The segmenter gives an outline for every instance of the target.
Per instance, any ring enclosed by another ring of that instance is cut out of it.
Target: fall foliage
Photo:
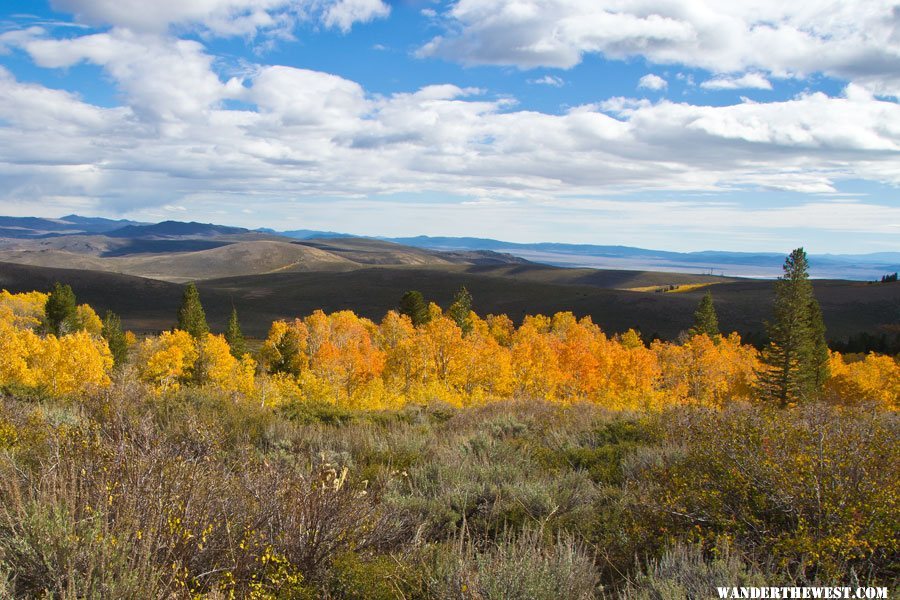
[[[113,355],[120,369],[124,365],[157,394],[173,392],[187,386],[210,387],[269,407],[298,399],[357,409],[381,409],[439,401],[462,406],[507,399],[539,399],[563,403],[590,402],[612,409],[659,409],[669,405],[687,403],[721,407],[736,401],[757,401],[757,376],[762,370],[759,353],[735,333],[725,336],[694,332],[677,343],[657,340],[647,346],[635,330],[610,336],[588,317],[578,318],[570,312],[526,316],[518,327],[505,315],[462,314],[460,305],[469,302],[467,295],[445,312],[432,302],[417,327],[409,316],[392,310],[378,324],[347,310],[328,314],[318,310],[301,319],[274,322],[266,339],[254,356],[226,340],[243,343],[234,313],[226,336],[175,329],[136,343],[132,334],[123,334],[114,314],[101,321],[90,305],[77,305],[65,319],[72,333],[42,335],[48,296],[39,292],[12,294],[2,290],[0,298],[0,385],[31,387],[53,395],[69,395],[109,384]],[[887,355],[844,358],[832,352],[823,397],[834,404],[874,403],[895,411],[898,406],[900,365]]]
[[[571,312],[526,316],[518,326],[508,317],[427,305],[420,323],[394,310],[377,323],[348,310],[274,322],[257,352],[236,352],[237,325],[224,335],[175,329],[138,340],[109,312],[102,323],[88,305],[75,305],[60,336],[46,328],[46,293],[0,294],[0,463],[0,592],[11,589],[14,597],[87,597],[100,588],[112,597],[233,598],[327,597],[380,598],[484,597],[501,573],[521,598],[599,598],[624,585],[670,588],[695,581],[696,569],[727,562],[728,577],[797,582],[883,581],[896,572],[899,363],[893,356],[830,353],[822,400],[780,408],[758,396],[759,352],[738,336],[694,333],[675,342],[645,342],[637,331],[610,333]],[[463,584],[482,596],[457,594]],[[663,571],[643,559],[668,561]]]

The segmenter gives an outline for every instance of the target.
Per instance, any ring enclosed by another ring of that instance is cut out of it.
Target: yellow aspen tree
[[[83,393],[97,387],[104,387],[110,384],[109,372],[113,365],[113,359],[105,340],[83,330],[59,337],[49,335],[42,339],[40,347],[33,360],[33,368],[35,372],[36,384],[44,388],[53,396],[64,396]]]
[[[182,385],[190,382],[199,353],[196,342],[189,333],[179,330],[163,332],[159,337],[146,339],[141,345],[137,363],[139,367],[139,379],[153,386],[157,393],[177,389]]]
[[[207,333],[200,341],[198,347],[198,357],[195,369],[199,372],[199,380],[202,385],[207,385],[228,392],[238,392],[247,396],[252,396],[254,389],[256,362],[246,353],[240,360],[231,355],[231,349],[224,336]]]
[[[358,390],[381,376],[385,362],[385,354],[373,341],[373,333],[377,333],[377,328],[371,321],[359,317],[351,311],[342,311],[327,315],[320,311],[316,311],[304,320],[309,332],[310,371],[319,379],[333,388],[336,397],[345,402],[351,402]]]
[[[85,331],[94,336],[100,336],[103,326],[102,321],[90,305],[86,304],[82,304],[76,307],[75,321],[77,329]]]
[[[383,373],[383,378],[388,389],[393,392],[403,394],[407,393],[414,382],[418,380],[416,362],[414,356],[414,343],[415,329],[409,316],[390,310],[379,325],[377,337],[378,345],[385,354],[385,363]]]
[[[830,357],[831,377],[826,382],[825,397],[833,402],[849,406],[853,406],[866,403],[873,403],[890,410],[900,410],[900,366],[895,359],[889,356],[870,353],[863,359],[847,364],[838,352],[833,352]]]
[[[435,380],[442,383],[448,384],[456,374],[460,361],[462,349],[462,331],[454,321],[438,313],[428,323],[417,328],[416,345],[419,353],[425,380]]]
[[[656,355],[661,369],[660,386],[672,401],[684,400],[713,405],[722,405],[732,400],[749,397],[758,367],[756,349],[742,345],[739,335],[734,333],[725,338],[718,336],[714,339],[704,334],[695,335],[680,345],[658,341],[654,342],[652,349]]]
[[[5,317],[12,326],[19,328],[36,329],[42,324],[44,317],[44,312],[48,294],[36,291],[23,293],[13,294],[4,289],[0,293],[0,315],[9,312],[9,317]]]
[[[510,350],[513,376],[516,388],[516,394],[529,398],[552,400],[557,399],[557,389],[563,377],[558,360],[558,355],[549,335],[550,319],[542,315],[526,317],[513,336]]]
[[[601,368],[601,378],[603,382],[598,392],[598,400],[612,408],[648,408],[657,404],[659,399],[655,392],[660,372],[659,364],[655,353],[644,346],[638,333],[632,329],[612,339],[608,339],[598,345]]]
[[[489,334],[502,346],[507,347],[511,345],[513,336],[515,332],[515,326],[511,319],[506,314],[497,315],[489,314],[485,319],[488,329]]]
[[[13,323],[20,322],[8,309],[0,312],[0,386],[15,384],[29,387],[37,384],[36,373],[30,366],[41,347],[41,340],[33,331],[16,327]]]
[[[469,334],[464,336],[462,350],[460,354],[459,367],[456,371],[453,383],[469,402],[483,400],[488,398],[507,397],[513,389],[511,357],[508,349],[500,345],[490,332],[488,324],[471,311],[467,320],[471,328]]]
[[[556,341],[556,347],[561,375],[559,394],[561,398],[571,401],[589,398],[596,393],[600,386],[601,376],[599,356],[599,348],[606,340],[605,334],[587,317],[578,321],[571,312],[561,312],[554,315],[551,325],[551,332]]]

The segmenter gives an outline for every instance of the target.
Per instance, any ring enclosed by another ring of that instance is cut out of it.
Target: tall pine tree
[[[194,283],[189,283],[185,288],[183,295],[182,304],[179,310],[177,328],[187,332],[197,339],[201,338],[209,332],[209,328],[206,319],[204,310],[200,301],[199,293]]]
[[[428,322],[430,318],[428,307],[423,295],[418,291],[412,290],[406,292],[402,297],[398,308],[400,313],[409,317],[413,325],[417,327]]]
[[[225,338],[230,347],[231,354],[236,358],[240,359],[247,351],[245,340],[241,330],[236,309],[234,306],[228,322],[225,334]]]
[[[114,361],[114,366],[119,367],[126,362],[127,356],[128,346],[125,334],[122,330],[120,317],[111,311],[106,311],[102,324],[101,336],[106,340]]]
[[[45,306],[45,317],[48,332],[58,336],[74,331],[77,326],[77,310],[75,294],[69,285],[57,282],[48,297]]]
[[[717,317],[711,293],[708,290],[701,300],[694,315],[694,323],[689,332],[691,336],[704,334],[714,339],[718,338],[720,334]]]
[[[775,283],[774,323],[766,323],[770,343],[762,352],[763,367],[758,380],[759,392],[763,398],[781,406],[815,399],[819,396],[827,376],[828,352],[825,340],[825,329],[818,303],[814,297],[812,285],[809,279],[807,258],[803,248],[798,248],[789,255],[784,264],[784,274]]]
[[[472,309],[472,297],[464,285],[457,292],[451,305],[448,310],[448,315],[460,328],[464,335],[469,333],[473,327],[470,313]]]

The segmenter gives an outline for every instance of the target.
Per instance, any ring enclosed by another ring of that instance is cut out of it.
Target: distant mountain
[[[360,237],[350,234],[328,231],[324,231],[303,229],[283,231],[278,231],[268,228],[260,228],[255,230],[258,232],[274,234],[301,240],[309,239],[328,238],[343,238]]]
[[[551,243],[513,243],[493,239],[464,237],[460,238],[418,236],[403,238],[383,238],[404,245],[435,250],[488,250],[510,254],[532,261],[558,266],[606,269],[628,269],[703,273],[733,276],[772,278],[780,276],[785,255],[780,253],[759,253],[708,251],[682,253],[623,246]],[[810,256],[811,273],[812,277],[866,280],[879,279],[882,275],[900,270],[900,252],[881,252],[861,255],[827,254]]]
[[[139,222],[127,220],[115,220],[91,217],[83,217],[76,215],[69,215],[56,219],[52,219],[32,217],[16,217],[0,216],[0,237],[5,238],[27,239],[76,234],[103,234],[126,226],[143,225]]]
[[[85,253],[108,257],[208,250],[230,243],[265,240],[287,242],[288,238],[311,244],[318,240],[363,240],[368,239],[344,233],[304,229],[281,231],[265,228],[250,230],[245,228],[194,222],[167,221],[151,224],[122,220],[67,215],[58,219],[27,217],[0,217],[0,247],[10,251],[31,250]],[[509,261],[509,256],[554,266],[617,270],[651,271],[746,277],[773,278],[781,275],[784,253],[770,252],[749,253],[743,252],[709,251],[683,253],[618,245],[570,244],[560,243],[514,243],[488,238],[420,236],[376,239],[418,249],[458,254],[452,260],[493,263]],[[879,280],[883,275],[900,271],[900,252],[880,252],[860,255],[828,254],[810,255],[811,275],[817,278],[865,280]],[[32,248],[22,246],[29,240],[41,246]],[[479,256],[463,255],[470,252],[483,253]],[[380,247],[375,254],[390,252]],[[485,255],[493,251],[497,256]]]
[[[249,229],[243,228],[193,222],[164,221],[159,223],[150,225],[130,225],[111,231],[106,234],[110,237],[139,238],[168,238],[209,237],[247,233]]]

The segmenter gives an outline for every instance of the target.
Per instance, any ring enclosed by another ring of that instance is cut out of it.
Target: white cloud
[[[639,88],[642,88],[654,90],[661,90],[666,88],[668,84],[664,78],[654,74],[647,74],[640,78],[638,85]]]
[[[120,0],[50,0],[55,9],[73,14],[81,21],[95,25],[107,25],[128,29],[135,32],[162,34],[173,28],[197,29],[204,33],[221,36],[252,36],[260,32],[279,37],[288,37],[296,22],[303,20],[314,20],[346,32],[356,23],[362,23],[387,16],[391,9],[380,0]]]
[[[171,26],[200,26],[214,33],[224,35],[245,35],[255,33],[257,29],[270,27],[290,13],[293,3],[289,0],[154,0],[150,2],[143,0],[51,0],[53,7],[57,10],[74,14],[77,19],[95,25],[109,25],[127,28],[137,32],[163,33]]]
[[[391,8],[381,0],[338,0],[327,8],[324,13],[323,21],[326,26],[339,28],[343,32],[349,31],[354,23],[366,23],[378,18],[388,17]]]
[[[751,72],[738,77],[724,76],[719,76],[701,83],[700,87],[705,89],[720,90],[749,89],[757,89],[772,90],[771,82],[763,75],[759,73]]]
[[[548,74],[542,77],[533,79],[529,79],[526,81],[530,84],[539,85],[545,85],[553,87],[561,87],[565,85],[565,81],[560,77]]]
[[[255,204],[316,203],[317,211],[333,199],[366,199],[371,207],[386,195],[402,193],[453,196],[457,205],[479,210],[516,211],[533,219],[544,209],[558,211],[558,227],[592,221],[583,212],[574,218],[566,199],[643,192],[720,192],[746,188],[787,190],[807,194],[831,194],[842,180],[865,180],[900,187],[900,105],[877,98],[867,87],[851,84],[839,98],[816,92],[779,102],[710,106],[619,97],[556,114],[516,109],[512,101],[486,98],[484,90],[445,84],[385,96],[372,94],[357,82],[327,73],[284,66],[251,65],[235,78],[221,77],[216,59],[200,42],[175,38],[171,32],[135,31],[120,24],[106,32],[52,40],[42,28],[2,38],[6,46],[23,48],[40,67],[65,68],[87,61],[104,69],[120,94],[122,107],[95,107],[74,94],[20,81],[0,67],[0,201],[6,207],[28,202],[147,214],[170,207],[213,206],[237,212]],[[615,205],[578,200],[579,211],[620,212],[637,223],[656,222],[643,211],[662,208],[618,198]],[[844,228],[897,223],[896,210],[874,205],[854,221],[840,208]],[[675,212],[724,223],[746,211],[706,205],[702,208],[678,206]],[[776,214],[822,228],[843,226],[809,215],[810,210]],[[556,86],[563,79],[549,75],[531,82]],[[606,218],[624,230],[624,220]]]
[[[681,64],[718,73],[761,71],[780,77],[804,76],[817,71],[860,83],[881,94],[900,95],[900,38],[897,27],[900,11],[893,0],[855,0],[831,3],[825,10],[817,0],[732,2],[698,0],[457,0],[445,14],[446,33],[431,40],[418,51],[421,56],[438,56],[468,64],[513,65],[523,69],[541,66],[569,68],[579,63],[585,53],[598,53],[614,59],[641,56],[657,64]]]
[[[44,34],[46,29],[38,26],[29,26],[31,27],[20,29],[16,29],[0,33],[0,55],[8,54],[12,48],[18,47],[31,40]]]
[[[258,68],[236,92],[212,74],[203,54],[177,45],[154,47],[153,60],[129,50],[128,43],[90,36],[74,50],[41,45],[36,53],[45,64],[69,65],[75,56],[88,56],[121,76],[128,105],[113,110],[94,107],[71,94],[17,81],[5,71],[0,79],[0,178],[4,182],[2,198],[86,196],[112,207],[183,205],[198,193],[213,193],[242,205],[254,198],[375,196],[400,192],[437,193],[528,202],[557,197],[654,190],[721,191],[745,186],[813,193],[833,192],[838,181],[856,179],[900,185],[900,105],[875,98],[861,88],[850,86],[841,98],[815,93],[783,102],[710,106],[618,99],[556,115],[510,109],[506,101],[481,99],[480,90],[441,85],[384,97],[370,95],[357,83],[331,74],[280,66]],[[197,81],[176,93],[162,72],[179,62],[190,63],[180,81]],[[148,81],[133,77],[125,65],[115,64],[116,56],[135,56]],[[216,100],[234,94],[251,108],[224,110]]]
[[[211,69],[213,60],[198,42],[144,34],[136,34],[126,29],[115,29],[110,32],[65,39],[35,39],[25,42],[24,47],[38,65],[51,68],[69,67],[84,61],[104,67],[128,98],[128,105],[137,112],[151,119],[172,122],[193,117],[204,112],[224,99],[236,97],[243,93],[240,81],[235,79],[223,83]]]

